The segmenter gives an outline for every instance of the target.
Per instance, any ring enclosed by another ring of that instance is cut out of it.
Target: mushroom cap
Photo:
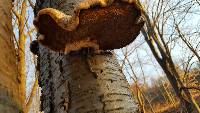
[[[123,47],[129,44],[135,40],[144,24],[144,19],[141,20],[141,14],[142,10],[134,3],[127,3],[120,0],[116,0],[110,5],[106,7],[95,6],[88,9],[84,9],[80,10],[79,14],[74,16],[65,15],[65,14],[55,9],[50,8],[41,10],[38,14],[37,18],[34,22],[34,24],[38,30],[38,32],[44,37],[39,38],[39,42],[43,45],[55,51],[64,52],[72,50],[78,50],[82,47],[93,47],[97,49],[103,50],[107,50],[118,49]]]

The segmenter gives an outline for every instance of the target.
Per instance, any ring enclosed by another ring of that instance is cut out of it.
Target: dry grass
[[[179,106],[179,102],[175,103],[175,105],[167,103],[168,104],[158,104],[153,108],[155,108],[155,112],[158,113],[176,113],[174,112],[178,110],[177,109]]]
[[[170,103],[161,104],[159,103],[154,104],[153,107],[155,111],[155,113],[179,113],[179,102],[177,101],[174,105]],[[193,95],[195,99],[196,99],[200,106],[200,93],[197,93]],[[151,110],[149,109],[148,108],[147,113],[151,113]]]

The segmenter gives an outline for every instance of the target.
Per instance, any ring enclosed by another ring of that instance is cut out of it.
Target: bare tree
[[[162,68],[171,84],[177,96],[180,100],[185,109],[188,109],[184,112],[192,112],[192,108],[199,112],[200,112],[199,106],[198,105],[195,101],[190,93],[190,91],[186,89],[185,90],[180,90],[181,87],[184,87],[184,85],[180,79],[180,77],[177,71],[174,63],[172,59],[170,49],[165,41],[163,36],[164,32],[164,26],[168,18],[168,16],[165,17],[165,16],[162,17],[163,21],[162,20],[161,28],[159,22],[157,23],[158,18],[159,20],[160,15],[166,15],[164,14],[168,11],[167,10],[163,3],[165,2],[161,0],[159,2],[158,0],[157,11],[159,11],[155,13],[158,15],[153,15],[152,19],[153,18],[152,22],[149,16],[145,11],[144,14],[147,21],[146,24],[146,26],[143,30],[142,28],[142,33],[154,56],[159,64]],[[184,93],[187,97],[187,101],[184,97],[183,94]],[[177,4],[172,8],[173,11]]]
[[[19,31],[18,41],[16,42],[18,46],[17,51],[18,49],[17,53],[19,62],[18,66],[19,68],[19,73],[21,77],[21,81],[20,90],[22,95],[24,95],[23,98],[23,103],[25,103],[26,99],[26,69],[25,52],[25,45],[26,41],[25,28],[26,21],[27,5],[27,0],[22,0],[24,1],[17,1],[15,5],[16,5],[13,9],[12,11],[13,13],[16,17],[17,22],[17,26]],[[15,8],[19,5],[20,7],[18,8],[20,8],[20,12],[16,11],[17,8]],[[19,2],[22,2],[20,6],[19,4],[21,3]],[[25,105],[23,105],[24,107],[25,109]]]

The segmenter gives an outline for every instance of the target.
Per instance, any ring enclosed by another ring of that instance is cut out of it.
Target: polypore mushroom
[[[131,43],[138,35],[141,29],[144,24],[144,20],[141,19],[142,11],[140,7],[134,2],[135,0],[92,0],[85,0],[85,2],[81,2],[74,10],[74,15],[68,15],[58,10],[51,8],[42,9],[38,14],[34,22],[34,24],[38,30],[39,33],[41,34],[38,40],[41,44],[55,51],[68,53],[71,51],[76,51],[86,47],[90,47],[95,49],[96,51],[101,50],[109,50],[121,48]]]

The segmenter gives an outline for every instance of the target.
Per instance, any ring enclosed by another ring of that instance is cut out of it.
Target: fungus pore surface
[[[38,41],[43,45],[55,51],[68,53],[71,51],[75,51],[80,49],[83,47],[91,47],[97,50],[107,50],[118,49],[123,47],[133,42],[138,35],[141,29],[144,24],[144,20],[140,20],[141,14],[141,9],[134,3],[123,2],[120,0],[116,0],[110,5],[105,7],[97,6],[93,6],[88,9],[83,9],[76,15],[71,16],[66,15],[66,16],[62,13],[60,17],[58,14],[58,10],[50,8],[42,13],[40,13],[34,22],[35,26],[37,27],[38,31],[41,35]],[[76,27],[69,27],[73,25]],[[66,19],[65,17],[71,17]]]

